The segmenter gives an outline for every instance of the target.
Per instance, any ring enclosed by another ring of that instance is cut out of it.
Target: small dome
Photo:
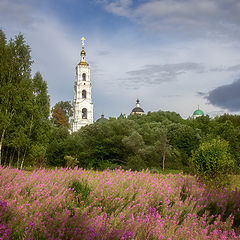
[[[140,102],[138,98],[136,101],[136,107],[132,109],[131,114],[131,115],[136,114],[140,114],[140,115],[144,114],[144,110],[140,107],[139,101]]]
[[[96,122],[100,123],[98,122],[104,122],[108,120],[104,117],[103,113],[101,116],[101,118],[99,118]]]
[[[143,109],[139,107],[134,107],[136,108],[132,109],[132,112],[135,113],[144,113],[144,110]]]
[[[204,112],[198,108],[198,109],[194,111],[193,116],[193,117],[204,116]]]
[[[83,49],[81,52],[81,55],[86,55],[86,53]]]

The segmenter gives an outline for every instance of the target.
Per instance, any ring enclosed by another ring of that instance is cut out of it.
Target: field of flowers
[[[8,168],[0,168],[0,239],[81,239],[85,240],[102,239],[164,239],[169,240],[180,239],[184,240],[191,239],[240,239],[239,227],[240,219],[240,194],[238,190],[207,191],[204,186],[198,183],[195,177],[181,175],[169,175],[152,174],[148,171],[138,172],[119,170],[107,170],[102,172],[79,169],[61,169],[49,170],[41,169],[31,172]]]

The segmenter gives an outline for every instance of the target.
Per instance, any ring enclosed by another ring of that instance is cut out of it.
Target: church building
[[[131,113],[129,114],[134,115],[134,114],[143,115],[144,114],[144,110],[140,107],[140,102],[138,98],[137,97],[136,103],[136,107],[132,109]]]
[[[203,111],[199,109],[199,105],[198,108],[198,109],[194,111],[193,116],[192,114],[192,118],[196,119],[198,117],[204,116],[204,112]]]
[[[85,39],[84,37],[80,40],[82,40],[82,45],[81,58],[79,63],[76,67],[76,78],[74,86],[74,92],[73,109],[72,132],[76,132],[77,131],[82,127],[93,123],[93,104],[91,94],[91,89],[92,87],[90,79],[90,67],[85,58],[86,57],[86,53],[84,49],[84,43]]]

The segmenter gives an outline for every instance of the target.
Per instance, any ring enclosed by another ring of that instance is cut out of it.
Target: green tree
[[[239,167],[240,165],[240,127],[235,127],[233,123],[229,120],[224,121],[226,122],[222,122],[218,123],[215,129],[215,135],[218,136],[219,136],[227,141],[228,141],[230,147],[231,153],[234,157]]]
[[[170,145],[171,145],[175,148],[181,152],[182,160],[181,158],[182,163],[185,167],[189,165],[188,159],[191,157],[192,153],[192,149],[193,151],[199,144],[200,138],[198,130],[196,130],[189,126],[183,124],[177,123],[178,124],[173,123],[167,126],[167,133]]]
[[[159,148],[160,153],[162,157],[162,168],[163,172],[165,169],[165,165],[166,157],[169,153],[170,155],[171,148],[169,144],[169,141],[167,137],[167,133],[166,132],[162,132],[164,133],[160,136],[160,140],[155,143],[157,144],[155,144],[157,148]]]
[[[218,137],[214,139],[201,143],[198,149],[193,152],[192,160],[196,171],[199,176],[204,180],[212,183],[216,182],[218,184],[225,183],[228,178],[228,174],[232,172],[234,165],[234,161],[231,156],[228,142]]]
[[[30,124],[29,135],[31,139],[31,143],[30,152],[31,153],[30,157],[33,155],[35,157],[29,159],[30,163],[33,158],[34,162],[33,163],[41,166],[46,162],[45,155],[47,146],[49,142],[50,133],[50,123],[49,119],[50,109],[50,100],[48,95],[47,84],[43,79],[40,73],[38,71],[34,76],[32,80],[33,108]]]
[[[15,164],[19,167],[22,168],[26,159],[30,152],[36,152],[39,148],[39,154],[42,155],[48,143],[49,121],[49,97],[47,94],[47,84],[44,82],[40,73],[36,73],[33,79],[31,77],[31,68],[32,62],[30,54],[30,47],[26,44],[22,35],[20,34],[13,39],[7,42],[4,33],[0,31],[0,86],[0,164],[2,164],[3,151],[5,154],[5,165],[7,161],[11,165],[16,160]],[[30,157],[28,162],[31,162]]]
[[[30,47],[26,44],[24,39],[22,35],[20,34],[13,39],[15,40],[11,39],[8,44],[4,33],[0,30],[0,71],[0,117],[1,121],[0,126],[0,164],[2,164],[1,157],[2,159],[2,148],[4,144],[8,145],[9,143],[4,142],[6,134],[8,128],[12,126],[14,122],[14,117],[18,114],[20,114],[19,109],[22,107],[18,105],[23,99],[23,103],[26,99],[26,109],[28,106],[28,101],[27,97],[29,88],[27,83],[29,82],[31,71],[31,65],[32,63],[30,53]],[[24,96],[23,92],[26,92],[26,95]]]
[[[129,152],[127,159],[127,167],[132,169],[135,170],[140,170],[146,167],[146,164],[143,159],[141,155],[142,155],[141,150],[144,149],[145,145],[142,136],[136,131],[134,131],[128,136],[123,137],[122,141],[124,145]]]
[[[46,154],[47,156],[48,164],[52,166],[60,166],[64,167],[66,164],[66,159],[63,158],[68,155],[70,155],[69,154],[66,149],[68,138],[70,134],[67,128],[63,127],[59,126],[61,127],[54,127],[51,129],[50,142],[48,146]]]

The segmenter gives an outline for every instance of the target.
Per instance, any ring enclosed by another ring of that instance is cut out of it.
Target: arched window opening
[[[87,110],[88,109],[84,108],[82,110],[82,119],[87,119]]]
[[[85,81],[86,81],[86,74],[84,72],[82,75],[82,80]]]
[[[86,98],[87,92],[86,94],[86,90],[83,90],[82,93],[82,98]]]

